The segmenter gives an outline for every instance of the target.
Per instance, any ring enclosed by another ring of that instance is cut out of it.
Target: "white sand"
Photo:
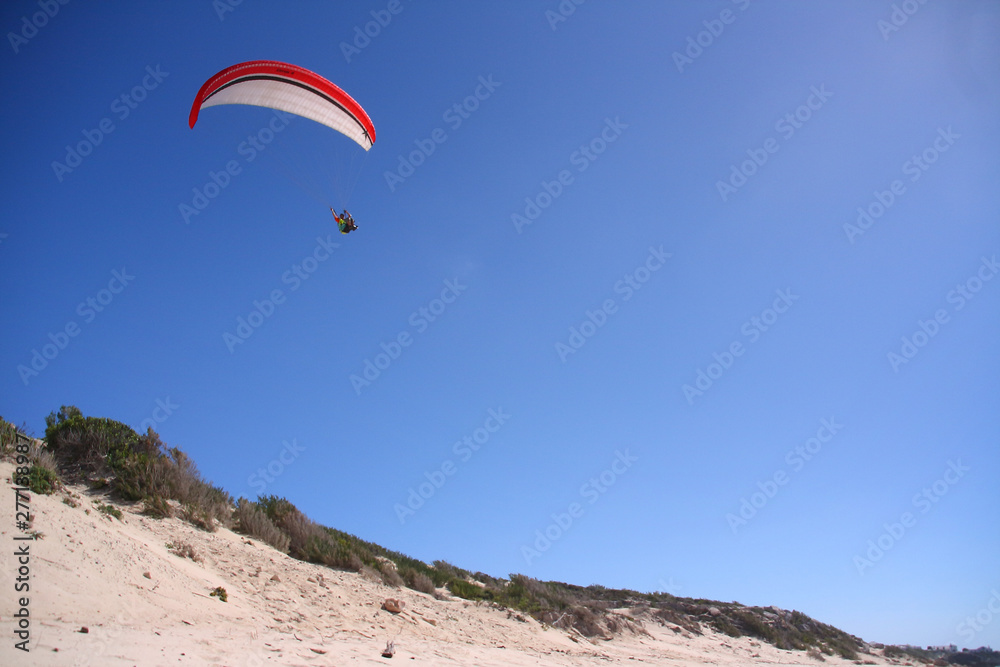
[[[697,637],[648,619],[642,624],[648,634],[625,633],[608,640],[590,640],[563,630],[547,628],[526,616],[521,622],[507,611],[456,599],[442,600],[408,589],[395,589],[357,575],[299,562],[261,543],[223,529],[208,534],[178,519],[156,520],[137,514],[139,508],[113,503],[124,512],[123,523],[95,510],[93,501],[107,502],[104,495],[73,486],[79,507],[74,508],[62,502],[68,493],[31,497],[33,528],[45,536],[30,543],[30,654],[15,650],[13,614],[19,594],[14,592],[18,530],[14,521],[14,494],[9,481],[14,466],[5,462],[0,464],[6,497],[0,500],[0,553],[0,665],[230,665],[364,665],[385,664],[477,666],[646,664],[651,665],[841,665],[854,663],[830,656],[822,663],[799,651],[782,651],[759,641],[710,633]],[[170,553],[167,543],[188,542],[203,559],[200,563]],[[386,597],[405,601],[405,609],[396,616],[380,608]],[[379,656],[387,641],[395,637],[396,652],[392,660]],[[219,585],[228,591],[228,603],[208,595]],[[895,661],[863,655],[872,664],[901,664]]]

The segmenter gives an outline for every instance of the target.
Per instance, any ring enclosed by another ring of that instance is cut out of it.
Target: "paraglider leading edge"
[[[375,128],[369,116],[359,104],[340,88],[320,75],[300,67],[276,61],[247,61],[222,70],[205,82],[194,100],[189,117],[189,126],[193,129],[202,108],[224,104],[244,104],[271,108],[305,117],[327,126],[353,139],[367,151],[371,148],[375,140]]]

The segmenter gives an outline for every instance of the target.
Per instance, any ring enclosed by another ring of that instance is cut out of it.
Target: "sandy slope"
[[[13,592],[17,567],[14,536],[24,534],[15,527],[10,463],[0,463],[0,476],[6,496],[0,503],[0,581],[0,665],[355,665],[390,664],[486,666],[647,664],[652,665],[838,665],[851,663],[834,657],[821,664],[800,652],[781,651],[755,641],[713,634],[696,637],[657,623],[645,622],[646,634],[622,634],[611,640],[590,641],[499,610],[457,599],[441,600],[407,589],[394,589],[357,575],[299,562],[264,545],[223,529],[211,535],[177,519],[155,520],[136,514],[136,508],[123,506],[124,523],[95,510],[93,501],[107,498],[74,486],[77,508],[64,504],[65,492],[49,496],[32,496],[33,526],[45,538],[30,543],[30,590],[31,638],[29,655],[14,649],[12,614],[19,594]],[[167,543],[188,542],[203,559],[200,563],[172,554]],[[394,615],[380,608],[389,597],[405,600],[404,612]],[[395,638],[397,652],[391,660],[379,656],[388,639]],[[208,595],[218,585],[227,589],[228,603]],[[879,657],[876,664],[892,664]]]

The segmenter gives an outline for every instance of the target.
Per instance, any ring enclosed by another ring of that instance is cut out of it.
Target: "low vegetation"
[[[176,543],[170,543],[166,544],[166,548],[172,553],[182,558],[189,558],[195,562],[202,562],[202,558],[197,552],[191,544],[184,542],[178,542]]]
[[[151,428],[142,436],[127,425],[110,419],[86,417],[75,406],[64,406],[57,412],[51,413],[46,419],[46,449],[66,480],[84,482],[95,490],[107,488],[117,497],[126,501],[142,501],[147,515],[166,518],[174,513],[168,501],[176,501],[182,508],[182,515],[187,521],[207,531],[214,531],[217,525],[231,526],[233,499],[223,490],[203,480],[194,463],[178,448],[167,448]]]
[[[14,452],[14,448],[17,442],[20,430],[13,424],[0,417],[0,456],[7,458],[13,456]]]
[[[45,443],[24,454],[26,477],[35,493],[50,493],[66,481],[88,484],[93,491],[103,491],[123,501],[141,502],[142,513],[159,519],[176,516],[204,530],[213,531],[221,524],[300,560],[362,573],[391,587],[406,587],[440,597],[448,595],[501,608],[520,620],[529,615],[544,624],[590,637],[607,637],[624,632],[645,633],[641,621],[661,624],[679,632],[698,634],[711,630],[735,637],[753,637],[783,649],[807,651],[815,661],[834,655],[857,661],[868,647],[859,639],[795,611],[678,597],[665,593],[649,593],[540,581],[515,573],[504,579],[462,569],[442,560],[431,565],[341,531],[315,523],[285,498],[272,495],[234,500],[227,492],[203,480],[193,461],[177,447],[167,447],[151,428],[142,436],[123,423],[104,418],[86,417],[74,406],[65,406],[46,417]],[[23,438],[14,426],[0,419],[0,456],[15,457]],[[202,559],[188,543],[167,544],[172,553],[197,561]],[[98,510],[122,518],[119,509],[98,503]],[[211,594],[225,601],[225,591],[219,588]]]
[[[57,463],[49,450],[39,445],[35,439],[28,436],[23,430],[0,418],[0,456],[11,458],[16,463],[15,480],[17,485],[28,488],[32,493],[48,495],[53,493],[61,487]]]
[[[123,519],[123,513],[117,508],[109,504],[101,504],[99,503],[95,505],[97,510],[109,516],[117,519],[121,522]]]
[[[939,666],[954,665],[960,665],[966,667],[995,667],[1000,664],[1000,651],[995,651],[988,647],[980,647],[976,649],[964,649],[960,651],[955,647],[932,647],[924,648],[912,646],[888,646],[874,645],[878,648],[882,648],[883,655],[899,664],[906,665],[935,665]]]

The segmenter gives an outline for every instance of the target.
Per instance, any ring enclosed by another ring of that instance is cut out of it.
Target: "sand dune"
[[[31,624],[30,654],[14,649],[15,576],[14,537],[24,533],[15,527],[13,491],[10,486],[11,464],[1,463],[0,474],[8,489],[0,525],[3,544],[0,665],[232,665],[363,665],[386,664],[511,666],[526,665],[838,665],[854,663],[830,656],[822,663],[799,651],[782,651],[759,641],[710,633],[698,636],[639,615],[644,631],[618,635],[610,640],[591,640],[510,612],[454,598],[443,600],[405,588],[395,589],[356,574],[304,563],[223,528],[210,534],[178,519],[157,520],[140,515],[137,507],[114,503],[124,513],[122,522],[95,509],[95,502],[107,502],[105,495],[77,487],[49,496],[31,496],[33,527],[45,536],[30,543],[30,591],[28,595]],[[190,544],[201,562],[174,554],[167,545]],[[405,607],[396,615],[381,608],[387,597],[401,600]],[[396,655],[390,659],[380,655],[389,640],[395,640]],[[209,594],[219,586],[227,590],[227,603]],[[873,664],[900,664],[880,657],[863,656]],[[73,508],[63,500],[71,496],[79,506]]]

